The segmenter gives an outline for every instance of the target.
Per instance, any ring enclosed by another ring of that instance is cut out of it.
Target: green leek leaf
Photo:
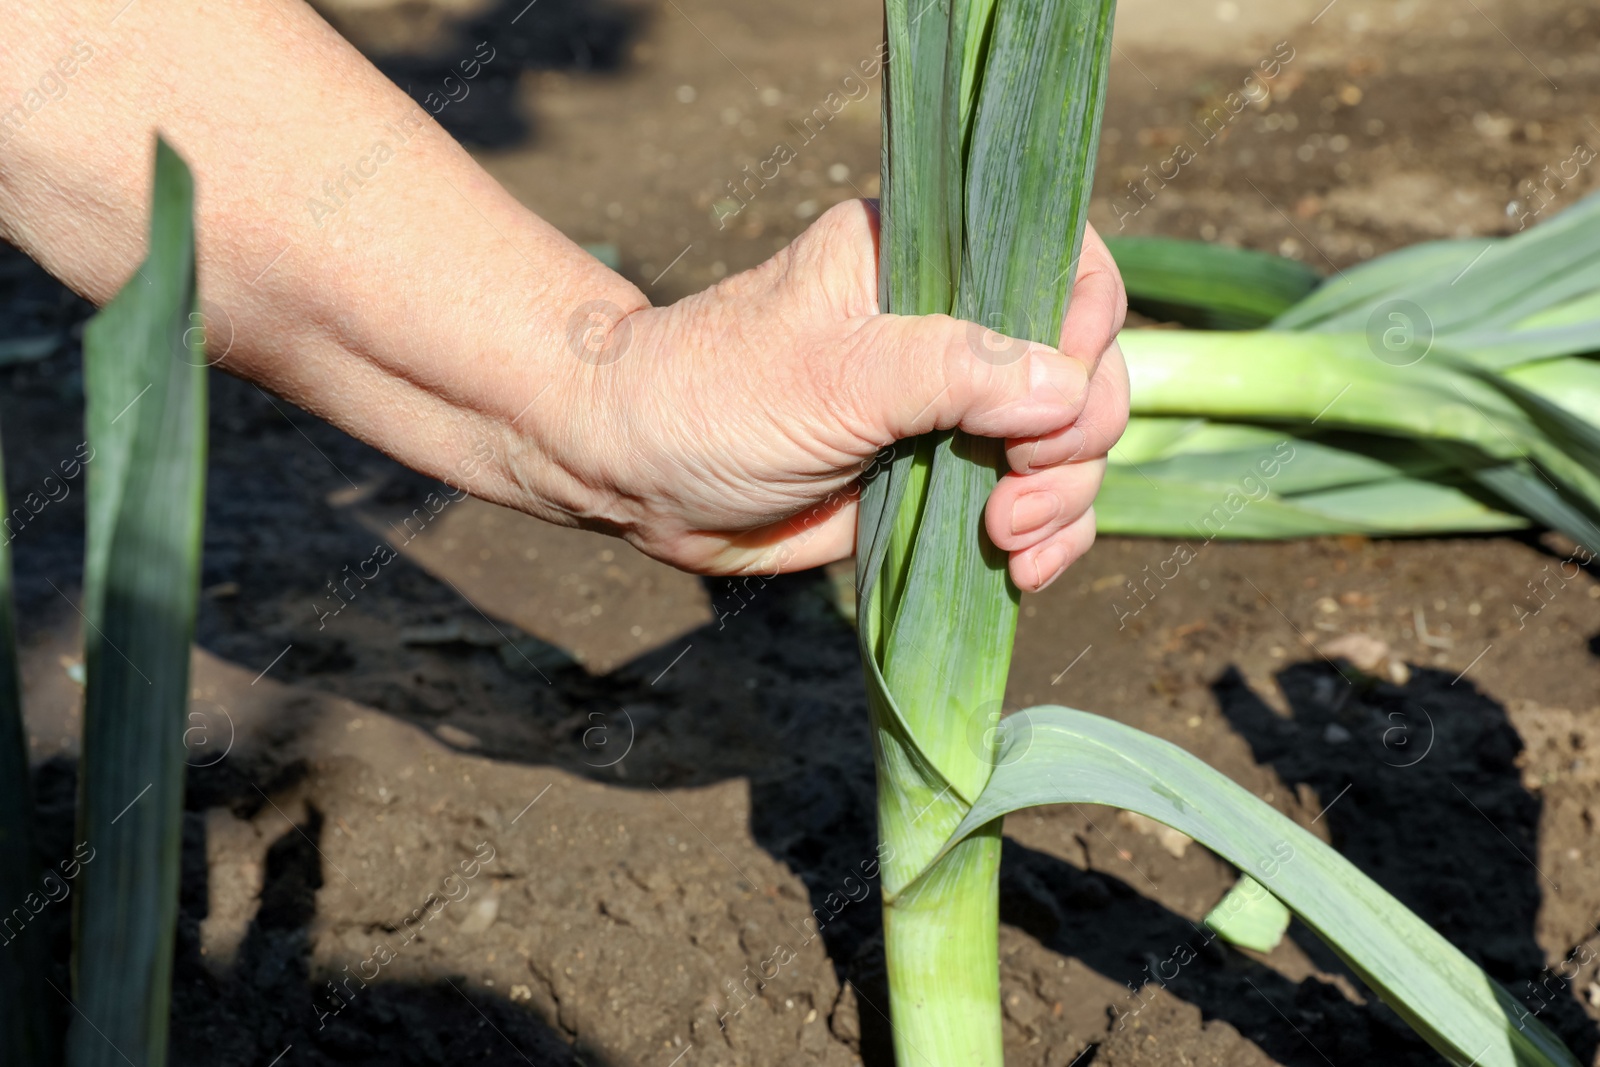
[[[1410,246],[1339,272],[1306,298],[1279,316],[1272,324],[1274,330],[1323,329],[1329,321],[1340,315],[1359,320],[1355,329],[1360,330],[1374,307],[1389,298],[1396,289],[1420,275],[1447,275],[1453,277],[1470,266],[1493,245],[1493,238],[1475,238],[1429,242]]]
[[[1246,329],[1262,327],[1306,297],[1322,283],[1322,275],[1298,261],[1261,252],[1200,242],[1156,237],[1125,237],[1105,239],[1124,280],[1131,309],[1154,318],[1206,329]]]
[[[132,280],[89,324],[84,337],[88,435],[96,457],[88,472],[88,531],[84,586],[86,698],[78,837],[95,850],[82,869],[75,916],[74,1013],[68,1036],[69,1067],[155,1066],[165,1063],[178,887],[190,654],[198,593],[205,464],[206,366],[195,281],[192,178],[182,160],[163,142],[157,141],[149,253]]]
[[[946,847],[1013,811],[1042,804],[1104,804],[1143,814],[1189,835],[1264,886],[1319,936],[1439,1053],[1459,1067],[1577,1067],[1577,1061],[1546,1028],[1458,950],[1336,851],[1218,772],[1176,746],[1116,722],[1065,707],[1037,707],[1008,718],[996,769],[985,789]]]
[[[1246,875],[1242,875],[1219,903],[1204,919],[1204,924],[1229,944],[1268,953],[1280,943],[1292,917],[1288,909],[1255,880]]]
[[[997,956],[999,824],[975,834],[935,864],[935,855],[989,776],[1018,606],[1003,554],[982,535],[983,506],[1004,468],[1003,442],[944,431],[901,443],[889,451],[864,490],[858,514],[858,617],[878,771],[885,937],[897,1061],[904,1067],[998,1067],[1002,1059]],[[949,313],[1017,337],[1057,341],[1082,237],[1110,52],[1111,0],[887,0],[880,305],[897,314]]]

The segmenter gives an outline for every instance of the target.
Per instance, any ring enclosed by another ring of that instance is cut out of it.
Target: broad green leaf
[[[954,121],[947,118],[946,55],[949,39],[947,10],[923,0],[885,0],[887,59],[883,77],[884,95],[882,159],[880,306],[902,314],[949,313],[952,306],[958,237],[952,233],[959,220],[952,216],[950,194],[960,176],[950,174],[951,158],[944,142]]]
[[[1504,394],[1525,413],[1533,424],[1565,452],[1591,470],[1600,469],[1600,426],[1592,421],[1597,415],[1595,411],[1575,412],[1567,405],[1548,398],[1541,392],[1528,388],[1517,379],[1508,375],[1496,375],[1484,373],[1481,377]]]
[[[158,1067],[165,1062],[178,887],[190,651],[198,592],[205,463],[206,373],[195,280],[192,179],[186,166],[164,142],[157,141],[149,255],[120,293],[90,322],[84,337],[88,438],[96,456],[88,471],[88,529],[84,587],[86,698],[78,837],[94,849],[94,859],[83,865],[75,916],[74,1013],[68,1036],[69,1067]]]
[[[1105,239],[1122,275],[1132,309],[1151,317],[1208,329],[1247,329],[1265,326],[1316,289],[1323,279],[1314,269],[1294,260],[1257,251],[1195,241],[1155,237],[1125,237]]]
[[[1140,463],[1139,473],[1152,478],[1240,489],[1249,496],[1264,488],[1281,495],[1318,491],[1394,478],[1442,475],[1451,468],[1429,451],[1402,440],[1366,435],[1319,433],[1314,427],[1308,431],[1226,422],[1207,422],[1183,438],[1182,446],[1165,456]]]
[[[1430,242],[1409,246],[1337,273],[1311,294],[1275,319],[1270,328],[1276,330],[1332,329],[1327,324],[1337,316],[1356,322],[1355,330],[1360,330],[1373,309],[1406,282],[1418,276],[1434,275],[1455,277],[1493,245],[1491,237]]]
[[[1181,453],[1187,440],[1208,425],[1207,420],[1197,417],[1180,417],[1142,416],[1130,416],[1125,432],[1109,454],[1109,462],[1130,465],[1138,465]]]
[[[1504,531],[1524,528],[1529,524],[1523,514],[1491,507],[1468,491],[1447,483],[1410,478],[1391,478],[1325,490],[1251,498],[1237,485],[1210,485],[1166,478],[1147,478],[1138,471],[1111,464],[1095,506],[1097,529],[1107,534],[1193,539],[1196,546],[1211,540],[1271,540],[1344,534],[1383,536]]]
[[[1113,4],[1107,0],[1008,0],[998,6],[975,117],[965,183],[966,243],[956,310],[959,317],[979,322],[1013,336],[1053,345],[1057,343],[1082,243],[1107,76]]]
[[[1537,330],[1574,325],[1592,325],[1600,320],[1600,285],[1596,285],[1564,301],[1554,302],[1513,325],[1515,330]]]
[[[1331,523],[1344,524],[1344,532],[1365,533],[1370,536],[1404,536],[1449,533],[1493,532],[1521,529],[1529,525],[1527,518],[1482,501],[1483,491],[1470,492],[1448,480],[1430,481],[1413,478],[1391,478],[1350,486],[1291,495],[1284,499],[1301,510],[1326,517]]]
[[[1511,329],[1495,326],[1442,335],[1440,340],[1469,355],[1473,364],[1488,370],[1509,370],[1533,362],[1557,357],[1595,352],[1600,349],[1600,321],[1586,321],[1559,326]]]
[[[1501,380],[1514,383],[1569,411],[1576,416],[1593,422],[1600,419],[1600,359],[1570,357],[1527,363],[1511,369],[1499,376]],[[1596,319],[1600,322],[1600,308]]]
[[[1488,384],[1440,359],[1429,358],[1405,367],[1376,360],[1362,335],[1308,333],[1139,330],[1125,332],[1120,340],[1129,365],[1134,410],[1139,415],[1194,416],[1225,420],[1268,420],[1283,424],[1386,432],[1402,438],[1458,440],[1478,446],[1488,454],[1512,458],[1520,453],[1518,442],[1507,440],[1498,427],[1527,431],[1528,421],[1512,402]]]
[[[1449,445],[1463,477],[1488,485],[1476,472],[1491,462],[1528,462],[1590,521],[1600,521],[1600,468],[1591,460],[1589,425],[1505,379],[1464,362],[1453,351],[1437,348],[1421,361],[1399,367],[1375,358],[1364,336],[1286,331],[1229,332],[1150,330],[1124,333],[1121,344],[1128,357],[1134,411],[1139,415],[1184,416],[1355,431],[1393,436],[1433,448]],[[1503,495],[1511,510],[1523,510]]]
[[[1347,273],[1347,277],[1359,274],[1365,282],[1379,276],[1388,282],[1372,298],[1319,318],[1315,329],[1334,332],[1361,330],[1375,304],[1399,298],[1420,306],[1435,330],[1442,335],[1493,325],[1506,326],[1594,287],[1594,276],[1600,265],[1591,234],[1600,220],[1600,202],[1591,196],[1546,222],[1505,239],[1478,239],[1479,247],[1471,256],[1449,254],[1451,246],[1463,253],[1471,242],[1441,242],[1382,257]],[[1297,308],[1280,320],[1278,326],[1307,325]]]
[[[1269,493],[1251,498],[1236,484],[1201,484],[1169,478],[1152,478],[1119,466],[1109,466],[1096,505],[1096,529],[1109,533],[1182,538],[1196,548],[1215,539],[1278,539],[1331,535],[1348,532],[1375,533],[1377,528],[1363,525],[1353,531],[1348,518],[1334,517],[1300,505],[1295,498]]]
[[[1044,804],[1103,804],[1139,813],[1185,833],[1263,885],[1323,940],[1442,1056],[1461,1067],[1529,1067],[1547,1065],[1577,1066],[1577,1061],[1550,1032],[1456,948],[1333,849],[1206,764],[1172,744],[1114,721],[1063,707],[1037,707],[1007,719],[999,760],[986,788],[946,847],[1013,811]]]
[[[1473,476],[1486,488],[1508,502],[1515,509],[1552,529],[1564,533],[1592,553],[1600,553],[1600,524],[1589,509],[1580,502],[1571,499],[1526,460],[1475,469]],[[1448,453],[1452,448],[1447,444],[1440,444],[1440,450]]]

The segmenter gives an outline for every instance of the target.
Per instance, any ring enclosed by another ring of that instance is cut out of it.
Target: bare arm
[[[1040,345],[1005,367],[974,356],[966,323],[876,315],[871,209],[842,205],[771,262],[670,308],[652,309],[642,293],[515,201],[422,110],[298,0],[0,3],[0,220],[0,232],[89,300],[105,302],[133,272],[143,253],[153,132],[165,135],[196,173],[200,281],[211,357],[422,471],[549,520],[612,530],[669,563],[709,571],[809,566],[850,553],[854,503],[842,493],[875,450],[895,438],[947,425],[1010,439],[1023,476],[997,490],[989,521],[1025,588],[1046,582],[1092,539],[1092,501],[1103,456],[1125,419],[1127,386],[1111,339],[1122,318],[1116,269],[1091,247],[1061,354]],[[1043,490],[1062,507],[1028,505],[1044,524],[1018,535],[1017,502],[1028,489]],[[797,534],[792,518],[822,503],[829,520]]]
[[[212,3],[136,0],[112,21],[124,0],[111,3],[7,4],[0,100],[22,104],[0,119],[0,226],[7,237],[83,296],[102,304],[123,284],[143,256],[154,130],[163,133],[196,172],[199,262],[209,345],[223,367],[253,379],[430,475],[450,476],[486,442],[503,461],[512,459],[505,428],[551,379],[548,361],[565,348],[565,310],[599,298],[632,310],[648,303],[640,292],[513,200],[425,113],[303,4],[273,0]],[[62,95],[29,114],[25,101],[64,56],[80,57]],[[470,489],[503,502],[514,503],[506,471],[490,469]],[[537,449],[517,449],[516,462],[544,467]],[[525,431],[540,425],[535,410],[517,424]]]

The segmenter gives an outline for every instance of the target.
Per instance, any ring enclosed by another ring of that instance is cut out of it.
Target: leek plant
[[[1103,530],[1128,534],[1252,538],[1338,533],[1401,534],[1505,530],[1536,523],[1562,531],[1594,553],[1600,547],[1600,346],[1600,197],[1590,197],[1541,225],[1510,237],[1432,242],[1400,250],[1320,282],[1301,264],[1259,253],[1151,238],[1116,242],[1134,306],[1155,316],[1232,331],[1129,330],[1121,338],[1132,378],[1133,423],[1113,457],[1096,512]],[[1287,441],[1295,458],[1270,479],[1255,478],[1249,506],[1219,512],[1217,506],[1271,450]]]
[[[900,1067],[999,1067],[1003,1058],[997,945],[999,840],[1006,813],[1052,802],[1110,804],[1179,828],[1247,874],[1240,894],[1258,885],[1324,939],[1368,985],[1453,1064],[1495,1067],[1577,1063],[1536,1020],[1518,1020],[1515,1002],[1455,948],[1324,843],[1176,746],[1103,718],[1062,707],[1042,707],[1000,718],[1019,600],[1002,554],[984,538],[981,511],[1005,463],[1000,443],[944,431],[899,443],[865,486],[858,516],[858,626],[872,720],[883,855],[884,929],[896,1059]],[[1081,239],[1108,64],[1113,0],[887,0],[880,304],[895,314],[949,313],[1047,344],[1058,339]],[[1275,938],[1283,919],[1249,901],[1219,909],[1215,925],[1239,939]],[[1232,315],[1260,315],[1260,297],[1246,284]],[[1193,367],[1168,375],[1173,393]]]
[[[158,140],[148,256],[134,277],[89,324],[84,335],[87,438],[94,450],[88,474],[84,589],[86,696],[76,839],[84,849],[72,862],[74,940],[71,991],[52,989],[38,938],[47,925],[35,918],[52,903],[63,876],[36,873],[10,611],[8,549],[0,551],[0,820],[0,923],[20,921],[24,937],[0,951],[0,1062],[18,1067],[59,1067],[62,1038],[55,1023],[68,1018],[64,1061],[69,1067],[158,1066],[165,1063],[178,888],[190,654],[198,595],[205,464],[206,361],[196,293],[191,175],[176,153]]]

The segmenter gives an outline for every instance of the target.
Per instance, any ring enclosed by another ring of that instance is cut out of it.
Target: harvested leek
[[[1593,552],[1600,546],[1600,313],[1600,198],[1591,197],[1541,225],[1505,239],[1472,239],[1422,244],[1381,257],[1305,290],[1306,268],[1276,257],[1162,239],[1139,239],[1123,266],[1134,306],[1196,325],[1253,323],[1239,312],[1241,284],[1259,282],[1253,331],[1129,330],[1121,336],[1133,384],[1134,421],[1116,451],[1096,511],[1101,530],[1192,538],[1273,538],[1335,533],[1408,534],[1506,530],[1535,523],[1560,530]],[[1293,456],[1272,478],[1251,477],[1263,452],[1286,447]],[[1272,298],[1300,287],[1305,295],[1291,304],[1275,306]]]

